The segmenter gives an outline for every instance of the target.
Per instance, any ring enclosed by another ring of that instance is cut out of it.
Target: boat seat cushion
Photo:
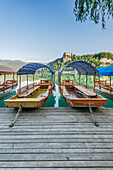
[[[90,91],[90,90],[78,85],[75,85],[74,87],[79,90],[85,94],[90,97],[96,97],[98,95],[92,91]]]

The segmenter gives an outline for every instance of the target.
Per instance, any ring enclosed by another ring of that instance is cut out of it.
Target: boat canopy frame
[[[113,65],[109,65],[111,66],[101,67],[96,69],[99,71],[99,78],[100,80],[100,76],[106,76],[110,77],[110,94],[112,89],[111,84],[111,76],[113,76]],[[101,89],[100,84],[99,85],[99,89]]]
[[[3,89],[3,93],[5,93],[5,85],[6,79],[6,75],[8,75],[12,74],[13,76],[12,90],[14,87],[14,75],[17,74],[17,71],[14,69],[10,67],[2,65],[0,65],[0,76],[2,76],[3,74],[4,78],[4,82]],[[18,83],[18,77],[17,79],[17,85]]]
[[[94,76],[94,92],[95,90],[95,76],[99,76],[99,71],[93,66],[89,63],[85,61],[79,60],[81,61],[75,61],[68,64],[61,68],[58,73],[58,80],[60,85],[61,83],[61,75],[64,69],[64,68],[69,67],[71,67],[77,70],[79,75],[79,86],[80,84],[80,76],[82,75],[86,75],[86,89],[87,87],[87,76],[90,75]]]
[[[31,74],[35,74],[38,69],[43,68],[48,68],[52,74],[56,74],[55,73],[49,66],[39,63],[31,63],[27,64],[22,67],[17,71],[17,75],[22,75]]]
[[[19,83],[19,91],[20,93],[21,85],[21,77],[23,75],[27,75],[27,88],[28,86],[28,75],[30,74],[31,75],[32,73],[33,77],[33,85],[34,83],[34,76],[37,70],[41,68],[45,68],[49,69],[52,74],[52,80],[53,78],[53,74],[54,76],[54,82],[55,80],[55,71],[54,73],[53,69],[46,65],[39,63],[31,63],[27,64],[23,66],[17,71],[17,75],[19,75],[20,76]]]
[[[99,73],[96,68],[89,63],[85,61],[81,61],[83,60],[79,61],[75,61],[68,64],[63,67],[59,70],[58,74],[59,74],[60,76],[63,71],[65,67],[71,67],[77,70],[79,75],[91,75],[98,76],[99,74]]]

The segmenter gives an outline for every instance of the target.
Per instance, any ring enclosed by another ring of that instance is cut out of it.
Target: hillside
[[[92,54],[85,55],[79,56],[81,55],[77,56],[75,54],[71,56],[69,56],[70,60],[67,60],[64,64],[63,60],[65,56],[64,54],[65,54],[64,52],[63,57],[60,58],[48,63],[48,64],[54,71],[58,71],[60,68],[69,63],[74,61],[81,60],[86,61],[90,63],[94,66],[98,68],[99,67],[103,65],[104,66],[109,65],[113,63],[113,54],[109,52],[108,53],[106,52],[101,52],[101,53],[90,55]],[[103,62],[107,61],[106,62],[106,63]],[[102,60],[103,59],[105,60]]]
[[[0,58],[0,65],[4,65],[15,69],[17,70],[21,67],[26,64],[25,62],[18,60],[1,60]]]

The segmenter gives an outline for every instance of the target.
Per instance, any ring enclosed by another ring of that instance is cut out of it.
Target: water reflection
[[[59,92],[58,83],[58,74],[56,74],[55,77],[55,81],[56,87],[54,91],[53,92],[53,93],[48,99],[45,105],[43,106],[46,107],[69,107],[68,105],[63,98]],[[67,81],[67,79],[72,80],[76,83],[79,81],[79,76],[77,75],[63,74],[62,76],[62,80],[66,79]],[[51,79],[51,75],[49,74],[50,75],[45,75],[41,76],[43,75],[39,76],[35,75],[35,82],[37,79],[37,82],[41,80],[39,79]],[[106,106],[104,107],[113,107],[113,101],[108,98],[104,96],[103,97],[107,98],[107,101],[108,99]],[[1,100],[0,101],[0,107],[6,107],[4,101],[5,100],[11,97],[11,95],[10,95],[5,98]],[[88,85],[93,86],[93,78],[92,76],[88,76]],[[26,76],[23,76],[22,79],[22,87],[26,85]],[[85,85],[86,81],[85,76],[81,76],[81,83],[84,83]],[[32,83],[32,76],[29,76],[29,83]],[[13,93],[15,96],[18,88],[18,87],[17,88]]]

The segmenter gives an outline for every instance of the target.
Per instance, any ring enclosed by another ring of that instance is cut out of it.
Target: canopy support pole
[[[17,86],[18,84],[18,74],[17,76]]]
[[[55,73],[54,75],[54,84],[55,82]]]
[[[3,92],[5,92],[5,84],[6,78],[6,74],[4,74],[4,85]]]
[[[111,92],[111,75],[110,77],[110,94]]]
[[[15,122],[16,122],[17,119],[20,114],[22,114],[22,106],[20,104],[20,106],[17,113],[14,118],[10,125],[9,126],[9,127],[13,127]]]
[[[33,75],[33,86],[34,84],[34,73]]]
[[[28,73],[27,75],[27,90],[28,88]]]
[[[86,89],[87,87],[87,73],[86,75]]]
[[[95,75],[94,77],[94,93],[95,91]]]
[[[101,89],[100,80],[100,75],[99,78],[99,89]]]
[[[93,113],[90,103],[89,104],[89,111],[91,114],[92,119],[95,126],[99,127],[99,125],[96,120]]]
[[[80,86],[80,81],[81,75],[79,73],[79,84]]]
[[[58,78],[59,86],[61,83],[61,76],[59,74]]]
[[[53,74],[51,74],[51,81],[53,81]]]
[[[13,74],[13,79],[12,90],[14,86],[14,72]]]
[[[21,76],[20,74],[19,83],[19,92],[20,94],[21,84]]]

